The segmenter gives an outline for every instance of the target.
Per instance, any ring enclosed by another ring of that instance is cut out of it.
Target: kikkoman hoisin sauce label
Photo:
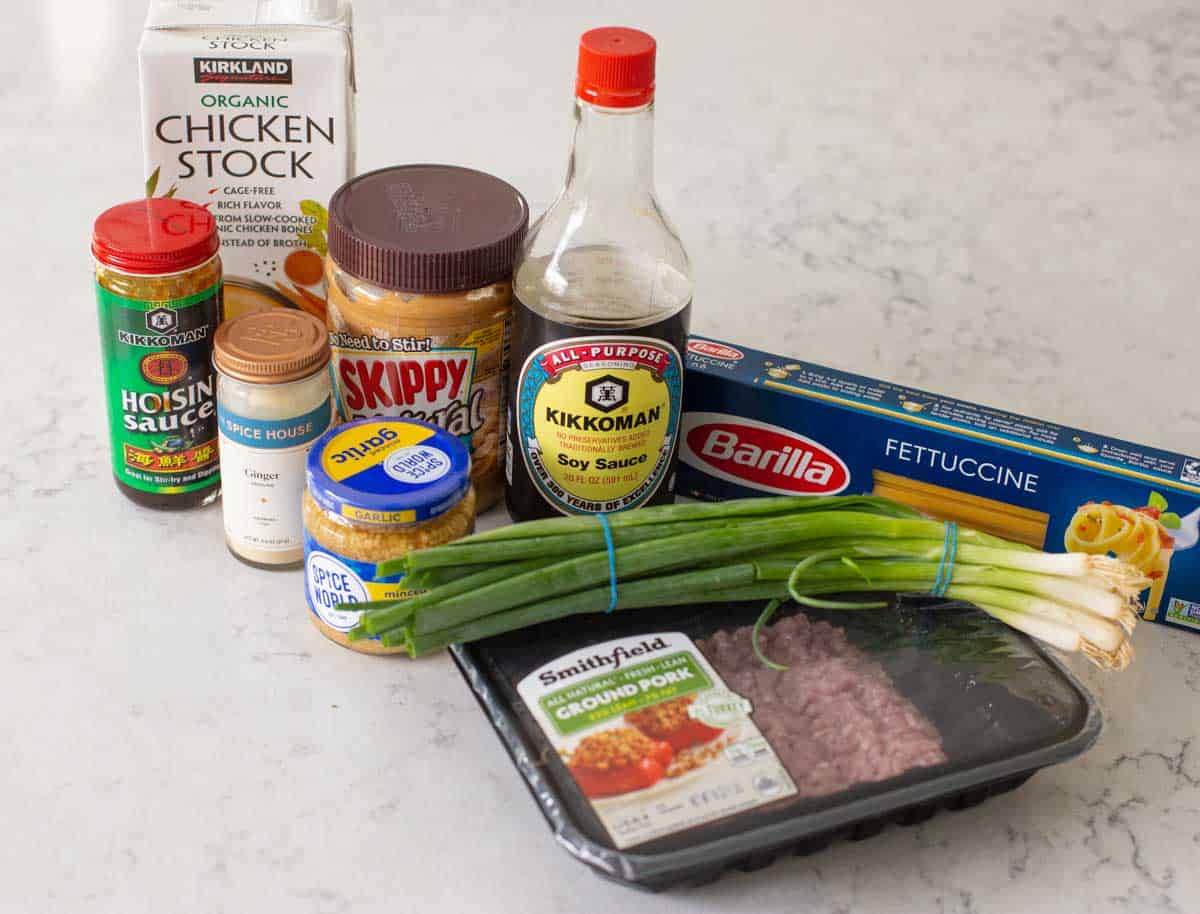
[[[211,485],[219,470],[214,376],[210,364],[211,338],[219,320],[220,283],[181,299],[147,301],[122,297],[97,284],[103,358],[106,365],[107,393],[114,474],[119,481],[143,492],[165,494],[193,491]]]
[[[650,500],[663,485],[671,469],[679,426],[682,385],[681,359],[676,348],[665,340],[631,336],[593,336],[557,340],[535,349],[524,362],[518,382],[515,406],[519,446],[525,468],[541,494],[554,508],[565,513],[593,513],[617,511],[639,506]]]

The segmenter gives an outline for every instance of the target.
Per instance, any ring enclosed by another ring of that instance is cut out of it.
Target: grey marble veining
[[[12,282],[0,322],[5,384],[0,385],[0,574],[7,598],[0,620],[0,766],[7,786],[0,804],[0,912],[355,912],[768,911],[876,914],[1198,911],[1200,907],[1200,637],[1142,625],[1135,667],[1118,677],[1074,666],[1099,696],[1110,723],[1092,752],[982,806],[693,891],[654,898],[602,883],[560,851],[447,657],[414,662],[365,658],[329,645],[306,621],[298,573],[258,573],[231,560],[221,542],[219,509],[174,516],[139,511],[119,496],[110,482],[86,238],[96,212],[141,190],[135,47],[143,2],[46,2],[4,12],[14,33],[0,66],[0,141]],[[1195,401],[1196,290],[1200,285],[1200,14],[1192,3],[1133,0],[1006,2],[686,3],[358,2],[360,168],[427,159],[479,165],[516,183],[539,211],[555,194],[565,164],[575,36],[587,25],[629,21],[660,37],[658,186],[697,266],[696,328],[718,336],[1175,449],[1200,453],[1200,410]]]

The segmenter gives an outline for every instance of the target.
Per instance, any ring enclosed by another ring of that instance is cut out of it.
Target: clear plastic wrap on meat
[[[730,688],[750,701],[753,707],[752,718],[796,783],[801,797],[823,796],[860,784],[892,778],[914,768],[941,764],[947,760],[939,733],[917,708],[897,691],[881,666],[849,642],[843,630],[823,621],[814,623],[798,613],[761,630],[760,647],[769,659],[788,668],[782,671],[769,668],[755,655],[751,642],[752,626],[717,632],[697,644]]]

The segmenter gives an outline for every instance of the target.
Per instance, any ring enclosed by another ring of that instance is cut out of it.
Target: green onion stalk
[[[563,517],[511,525],[381,563],[380,574],[405,574],[407,587],[424,591],[406,600],[340,605],[341,609],[363,611],[350,639],[377,638],[386,646],[403,646],[411,656],[577,614],[754,599],[768,602],[755,627],[755,638],[784,600],[818,608],[857,609],[890,605],[875,598],[830,600],[830,595],[935,592],[949,600],[967,601],[1002,622],[1067,652],[1079,652],[1103,669],[1124,669],[1134,657],[1129,638],[1139,617],[1140,595],[1150,583],[1138,570],[1107,555],[1049,554],[961,526],[951,538],[945,525],[898,503],[874,496],[782,497],[644,507],[607,517],[613,546],[611,557],[601,522],[593,516]],[[614,569],[617,583],[615,604],[611,588]]]

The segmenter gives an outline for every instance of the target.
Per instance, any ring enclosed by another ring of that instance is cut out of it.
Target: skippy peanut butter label
[[[516,403],[519,446],[527,470],[544,497],[563,513],[593,513],[618,511],[643,505],[660,489],[670,469],[679,428],[682,388],[681,356],[671,344],[646,337],[575,337],[552,342],[535,350],[524,363],[518,383]]]
[[[460,437],[472,435],[487,425],[483,407],[485,398],[498,396],[500,359],[493,359],[487,367],[478,364],[478,354],[498,351],[503,344],[504,322],[496,322],[465,337],[432,336],[391,338],[336,330],[330,334],[335,374],[343,415],[349,418],[382,415],[403,416],[433,423]]]
[[[585,647],[555,659],[529,674],[517,686],[521,697],[618,848],[627,848],[797,794],[797,788],[770,745],[751,719],[751,702],[729,690],[691,639],[678,632],[664,632],[627,637]]]
[[[391,336],[345,329],[331,331],[332,365],[340,413],[348,419],[377,416],[411,418],[437,425],[464,442],[472,454],[474,476],[498,471],[499,442],[506,327],[501,319],[470,330],[409,336]],[[334,292],[340,315],[351,313],[341,296]]]

